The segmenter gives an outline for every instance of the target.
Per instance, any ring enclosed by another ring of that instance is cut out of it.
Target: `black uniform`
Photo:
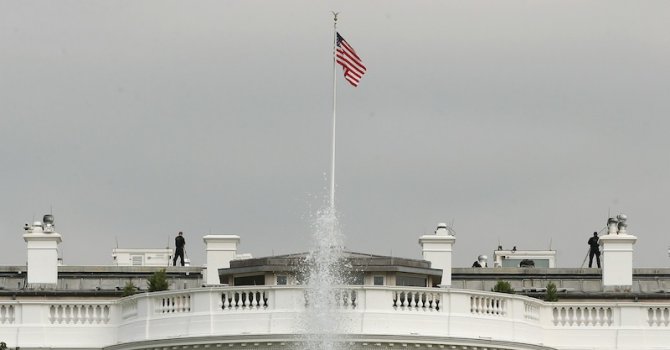
[[[593,260],[594,255],[595,255],[598,269],[599,268],[601,268],[600,257],[601,251],[600,253],[599,246],[599,239],[596,232],[595,234],[594,232],[594,236],[589,239],[588,243],[590,247],[589,252],[589,268],[593,267],[592,266]]]
[[[181,231],[180,233],[175,239],[175,244],[176,248],[175,253],[173,260],[173,266],[176,266],[176,263],[178,256],[181,260],[181,266],[185,266],[184,257],[184,252],[185,240],[181,234]]]

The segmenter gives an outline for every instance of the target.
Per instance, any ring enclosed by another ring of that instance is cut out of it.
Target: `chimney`
[[[206,260],[205,283],[208,285],[216,285],[220,284],[219,274],[218,270],[222,268],[230,268],[230,261],[236,257],[237,248],[240,241],[240,237],[236,235],[207,235],[203,237],[203,239],[206,246]]]
[[[440,287],[451,287],[452,249],[453,245],[455,242],[455,237],[452,230],[444,223],[439,223],[434,234],[430,235],[424,235],[419,238],[419,244],[421,245],[423,258],[431,263],[431,267],[437,269],[442,269],[442,277]]]
[[[58,280],[58,267],[59,263],[58,254],[58,244],[62,242],[62,236],[55,232],[54,221],[53,215],[44,215],[43,222],[36,221],[31,225],[25,223],[23,237],[27,245],[27,284],[41,284],[56,285]]]
[[[600,237],[599,241],[602,246],[603,256],[602,282],[604,291],[619,291],[626,292],[630,291],[632,287],[633,265],[633,247],[636,242],[637,237],[626,232],[627,224],[627,217],[623,213],[614,218],[608,219],[608,234]]]

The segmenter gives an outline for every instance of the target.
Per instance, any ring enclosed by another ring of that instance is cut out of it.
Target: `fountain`
[[[338,308],[341,301],[340,287],[345,284],[348,270],[343,259],[343,236],[339,228],[337,216],[333,206],[318,212],[313,226],[313,245],[305,263],[306,287],[305,295],[306,307],[301,322],[304,350],[332,350],[345,349],[345,344],[337,336],[346,333],[344,315]]]

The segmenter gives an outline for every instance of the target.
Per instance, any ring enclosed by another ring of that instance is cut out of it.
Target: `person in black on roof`
[[[181,266],[185,266],[184,258],[184,254],[185,240],[183,237],[183,233],[180,231],[175,239],[175,245],[176,247],[174,256],[173,261],[173,266],[176,266],[176,263],[178,256],[181,260]]]
[[[590,247],[589,252],[589,268],[592,268],[593,258],[595,254],[598,269],[599,268],[601,268],[600,257],[599,242],[598,233],[594,232],[592,237],[588,240],[588,243]]]

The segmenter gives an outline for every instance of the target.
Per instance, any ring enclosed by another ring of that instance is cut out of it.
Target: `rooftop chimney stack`
[[[421,245],[423,258],[431,263],[431,267],[437,269],[442,269],[441,287],[451,287],[452,249],[455,242],[455,238],[453,230],[444,223],[439,223],[433,235],[424,235],[419,238],[419,244]]]
[[[207,235],[203,237],[203,239],[206,245],[206,262],[205,283],[208,285],[216,285],[221,284],[218,270],[222,268],[230,268],[230,261],[236,257],[238,245],[240,241],[240,237],[236,235]]]
[[[25,223],[23,237],[27,245],[27,283],[33,285],[56,285],[58,280],[58,244],[62,242],[62,236],[55,232],[54,219],[53,215],[47,214],[44,217],[42,222],[37,221],[30,225]]]
[[[604,291],[618,291],[627,292],[631,290],[632,286],[633,264],[633,247],[636,242],[637,237],[633,235],[629,235],[626,230],[627,226],[627,215],[621,214],[614,218],[608,218],[608,234],[600,237],[600,243],[602,246],[603,258],[602,281]]]

